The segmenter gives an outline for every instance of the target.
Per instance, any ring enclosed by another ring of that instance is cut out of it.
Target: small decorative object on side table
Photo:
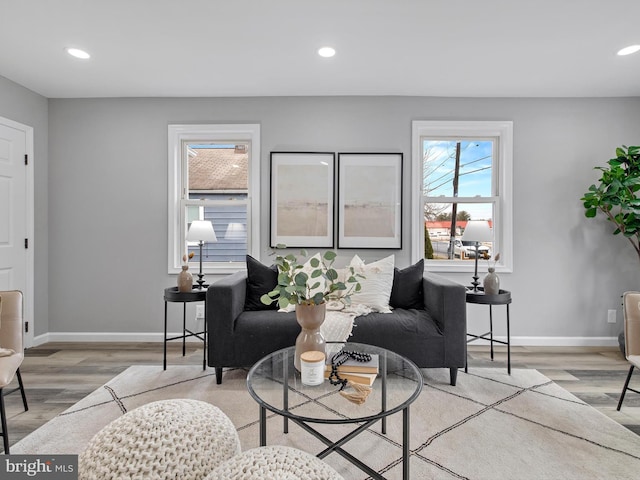
[[[193,258],[194,255],[192,251],[188,256],[183,254],[183,262],[185,262],[182,266],[182,271],[178,274],[177,283],[179,292],[190,292],[193,287],[193,276],[188,270],[189,267],[188,262],[189,259]]]
[[[509,305],[512,301],[511,292],[504,290],[499,290],[498,294],[494,295],[489,294],[485,294],[484,289],[480,287],[477,291],[472,287],[467,287],[466,298],[466,303],[489,305],[490,321],[490,328],[489,332],[479,335],[467,333],[467,337],[473,337],[466,342],[469,343],[481,339],[489,339],[490,343],[490,349],[491,359],[493,362],[494,356],[493,343],[499,343],[507,346],[507,364],[508,374],[511,375],[510,356],[510,328]],[[506,305],[506,311],[507,341],[497,340],[493,338],[493,322],[492,307],[495,305]],[[468,365],[465,365],[465,374],[468,370]]]
[[[500,291],[500,280],[498,276],[495,272],[496,265],[500,258],[500,252],[491,260],[489,260],[488,272],[483,281],[484,290],[485,294],[490,295],[498,295]]]
[[[483,281],[484,290],[487,295],[498,295],[500,291],[500,280],[498,276],[495,272],[495,268],[489,266],[488,272]]]
[[[186,355],[186,338],[191,337],[195,337],[203,341],[203,369],[206,369],[206,358],[207,352],[206,343],[207,329],[206,320],[204,323],[204,330],[200,332],[193,332],[186,328],[186,304],[192,302],[204,301],[205,319],[206,319],[206,295],[208,285],[203,285],[202,288],[196,287],[188,292],[179,291],[178,287],[169,287],[164,290],[164,338],[163,361],[163,370],[166,370],[167,344],[168,341],[182,339],[183,343],[182,354]],[[167,302],[183,302],[183,319],[182,334],[171,338],[167,338]]]

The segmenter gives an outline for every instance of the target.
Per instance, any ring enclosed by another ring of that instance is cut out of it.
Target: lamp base
[[[475,280],[472,282],[473,288],[474,286],[473,291],[476,292],[478,291],[478,285],[480,285],[478,273],[478,259],[479,253],[478,248],[480,243],[476,241],[475,244],[475,256],[474,254],[475,264],[474,275],[472,278]]]
[[[199,242],[199,268],[197,284],[198,282],[198,287],[201,291],[203,288],[204,281],[203,278],[204,277],[203,270],[203,263],[202,258],[203,260],[202,254],[204,242],[201,239]]]

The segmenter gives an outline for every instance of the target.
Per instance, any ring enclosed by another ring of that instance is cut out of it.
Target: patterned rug
[[[458,386],[448,385],[448,369],[424,369],[424,389],[411,408],[411,479],[536,479],[640,479],[640,437],[614,422],[534,370],[515,369],[510,377],[503,369],[477,368],[458,375]],[[222,384],[217,386],[213,370],[204,371],[197,366],[171,366],[164,372],[160,366],[133,366],[13,446],[12,453],[35,454],[79,453],[90,438],[102,427],[125,412],[152,401],[169,398],[191,398],[207,401],[220,407],[230,418],[238,430],[243,450],[259,446],[258,406],[246,391],[246,370],[225,370]],[[401,479],[402,414],[395,414],[388,419],[387,435],[381,435],[379,423],[347,444],[344,448],[389,479]],[[291,422],[287,435],[282,433],[282,418],[271,414],[268,421],[268,443],[294,446],[315,454],[324,449],[322,444]],[[325,459],[347,479],[366,479],[366,475],[334,452]],[[317,429],[331,438],[338,438],[350,427],[323,425]],[[320,398],[312,408],[328,408]]]

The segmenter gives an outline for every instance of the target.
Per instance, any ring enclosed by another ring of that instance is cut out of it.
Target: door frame
[[[0,117],[0,125],[15,129],[25,133],[25,152],[28,157],[28,163],[26,166],[25,204],[26,220],[26,238],[28,238],[29,246],[26,253],[26,264],[24,296],[24,319],[29,322],[29,332],[24,332],[24,348],[33,347],[35,325],[34,308],[34,253],[35,249],[34,230],[34,214],[35,210],[34,205],[34,165],[35,161],[34,154],[34,131],[33,127],[8,119],[4,117]]]

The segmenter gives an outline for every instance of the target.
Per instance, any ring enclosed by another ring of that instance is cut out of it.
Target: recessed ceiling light
[[[640,45],[632,45],[622,49],[617,52],[617,55],[623,56],[632,54],[637,52],[640,51]]]
[[[75,48],[66,48],[67,53],[72,56],[81,59],[88,59],[90,58],[90,54],[83,50]]]
[[[332,57],[334,56],[336,52],[334,48],[330,47],[323,47],[318,50],[318,54],[323,57],[327,58]]]

